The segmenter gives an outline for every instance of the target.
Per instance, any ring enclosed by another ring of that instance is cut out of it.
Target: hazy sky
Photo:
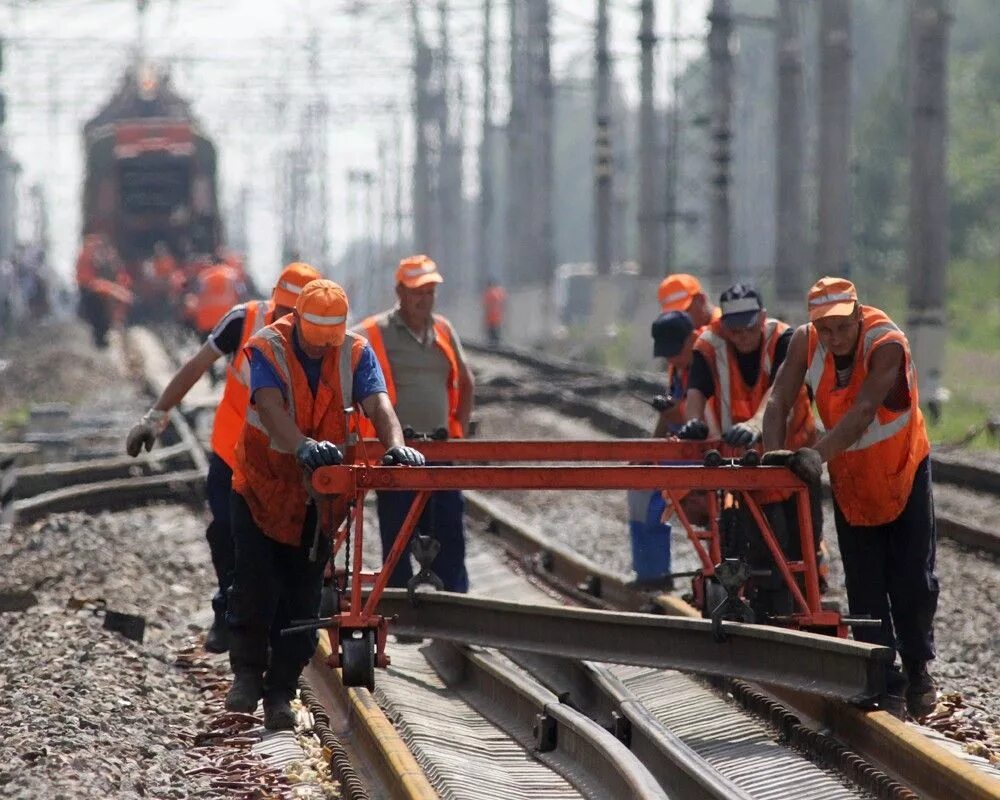
[[[220,195],[226,206],[241,186],[250,188],[250,264],[266,286],[279,269],[281,226],[276,196],[278,153],[296,140],[300,105],[311,96],[307,43],[310,31],[319,32],[321,85],[331,109],[328,134],[329,152],[330,235],[334,257],[357,230],[346,217],[348,169],[376,169],[378,143],[385,140],[390,150],[402,134],[404,161],[412,159],[408,122],[412,91],[412,43],[407,0],[150,0],[145,25],[146,52],[158,63],[170,64],[176,86],[186,95],[220,150]],[[0,82],[7,96],[7,142],[23,167],[22,185],[40,182],[48,195],[54,268],[69,275],[78,245],[82,159],[81,126],[109,97],[140,36],[135,0],[9,0],[0,4],[0,34],[5,39],[4,70]],[[450,44],[466,82],[467,147],[475,147],[481,135],[481,104],[482,0],[451,0]],[[553,0],[553,69],[556,77],[589,78],[593,71],[593,24],[596,0]],[[638,0],[611,0],[611,33],[615,73],[635,100],[638,84]],[[494,123],[506,116],[507,2],[494,0]],[[676,0],[681,8],[681,33],[703,35],[708,0]],[[438,40],[438,0],[419,0],[425,34],[432,45]],[[657,0],[657,30],[662,35],[670,34],[674,0]],[[666,99],[667,59],[661,45],[658,93]],[[683,45],[685,59],[701,50],[700,42]],[[468,188],[475,192],[475,175],[470,151]]]

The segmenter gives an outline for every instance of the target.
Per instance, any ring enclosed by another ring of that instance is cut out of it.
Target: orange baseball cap
[[[301,291],[295,304],[299,332],[305,342],[316,347],[341,345],[345,340],[349,305],[346,293],[340,285],[327,279],[318,279],[307,284]]]
[[[276,305],[289,308],[296,307],[297,300],[304,287],[309,283],[323,277],[317,270],[307,263],[299,262],[294,262],[287,265],[282,271],[274,287],[272,298]]]
[[[833,316],[849,316],[854,312],[858,301],[856,288],[853,283],[846,279],[831,277],[823,277],[810,288],[807,301],[810,321]]]
[[[704,293],[699,280],[690,274],[679,273],[667,276],[660,284],[658,290],[658,299],[661,306],[661,312],[678,311],[687,311],[696,295]]]
[[[396,283],[411,288],[416,288],[430,284],[439,284],[443,282],[443,278],[438,270],[436,263],[426,255],[414,255],[401,260],[396,272]]]

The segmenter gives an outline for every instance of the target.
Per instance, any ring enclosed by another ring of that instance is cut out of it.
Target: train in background
[[[81,314],[94,328],[96,341],[102,345],[108,326],[117,321],[149,321],[183,317],[200,272],[223,261],[244,275],[242,257],[223,248],[223,228],[219,210],[216,148],[195,117],[188,102],[173,89],[169,76],[147,66],[132,66],[124,73],[119,87],[104,107],[84,125],[85,173],[82,202],[82,243],[77,266],[77,280],[81,296]]]

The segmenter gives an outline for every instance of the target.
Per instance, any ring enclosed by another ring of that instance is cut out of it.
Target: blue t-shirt
[[[370,345],[366,345],[353,374],[353,401],[356,405],[373,394],[387,392],[384,376],[374,352]],[[250,376],[251,402],[255,392],[262,388],[278,388],[287,399],[285,383],[272,366],[256,349],[250,349]],[[311,390],[314,396],[317,390],[322,366],[322,358],[310,358],[300,347],[296,336],[293,335],[293,349],[305,373]]]

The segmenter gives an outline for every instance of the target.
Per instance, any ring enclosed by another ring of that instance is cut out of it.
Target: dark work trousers
[[[207,498],[212,518],[206,530],[206,535],[219,587],[212,598],[212,606],[217,615],[225,614],[227,605],[227,593],[232,582],[235,565],[235,558],[230,513],[230,499],[232,479],[232,470],[223,459],[213,452],[210,456],[206,485]]]
[[[929,457],[918,466],[909,498],[900,516],[890,523],[876,526],[853,526],[848,523],[834,501],[835,519],[851,615],[867,615],[884,620],[881,628],[853,628],[855,640],[883,645],[898,650],[904,662],[925,662],[935,657],[933,625],[939,590],[935,569],[936,551],[936,524],[933,501]]]
[[[460,491],[439,491],[431,494],[414,534],[421,533],[432,536],[440,542],[441,549],[431,566],[432,571],[440,577],[446,591],[466,593],[470,588],[465,563],[464,514],[464,499]],[[397,491],[377,492],[377,507],[382,545],[383,562],[388,555],[399,532],[415,497],[415,492]],[[388,587],[404,588],[413,574],[408,548],[391,574]]]
[[[316,524],[315,506],[310,505],[304,522],[301,543],[295,546],[280,543],[266,536],[254,521],[246,501],[235,490],[231,495],[231,510],[235,548],[235,571],[227,616],[231,631],[230,662],[234,674],[242,671],[264,674],[264,696],[290,699],[294,694],[299,676],[316,648],[317,634],[310,631],[282,637],[279,632],[293,619],[309,619],[318,617],[324,569],[331,552],[330,537],[322,536],[316,561],[309,560]]]

